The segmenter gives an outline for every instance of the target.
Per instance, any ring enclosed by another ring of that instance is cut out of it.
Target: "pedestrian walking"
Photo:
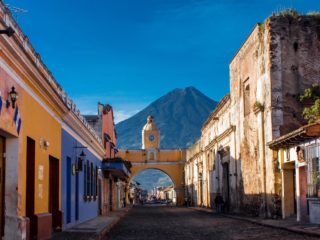
[[[214,201],[215,201],[216,208],[216,212],[219,213],[221,213],[222,208],[224,204],[224,202],[223,198],[220,193],[217,193],[217,195]]]

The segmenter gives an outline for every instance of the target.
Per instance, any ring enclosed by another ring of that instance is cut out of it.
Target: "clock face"
[[[154,135],[149,135],[149,141],[154,141],[155,138]]]

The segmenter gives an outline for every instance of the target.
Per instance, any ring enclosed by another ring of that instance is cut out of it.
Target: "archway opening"
[[[137,173],[132,179],[130,183],[130,189],[129,194],[130,202],[135,205],[148,204],[154,204],[159,205],[163,204],[170,205],[176,205],[176,195],[174,183],[168,174],[161,170],[157,169],[147,169]]]

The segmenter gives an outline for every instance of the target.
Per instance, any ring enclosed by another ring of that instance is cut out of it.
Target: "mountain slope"
[[[116,125],[118,140],[118,149],[141,149],[141,134],[142,128],[146,122],[147,116],[152,115],[160,131],[161,139],[160,144],[160,148],[185,148],[194,142],[200,135],[200,130],[204,122],[218,103],[209,98],[193,87],[188,87],[184,89],[176,89],[161,97],[139,112],[130,118],[121,122]]]

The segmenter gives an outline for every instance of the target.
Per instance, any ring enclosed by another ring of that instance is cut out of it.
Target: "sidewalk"
[[[196,207],[190,207],[190,208],[195,210],[214,214],[220,216],[231,218],[238,220],[245,221],[264,226],[281,229],[296,233],[302,234],[315,237],[320,237],[320,225],[307,223],[300,223],[298,222],[294,219],[284,219],[286,220],[280,219],[276,220],[274,219],[268,219],[249,217],[237,215],[225,214],[217,214],[211,209]]]
[[[122,209],[110,212],[107,216],[99,216],[95,218],[85,222],[78,224],[73,227],[62,232],[53,234],[51,239],[56,240],[99,240],[103,238],[106,234],[122,217],[126,215],[131,208],[131,206]]]

